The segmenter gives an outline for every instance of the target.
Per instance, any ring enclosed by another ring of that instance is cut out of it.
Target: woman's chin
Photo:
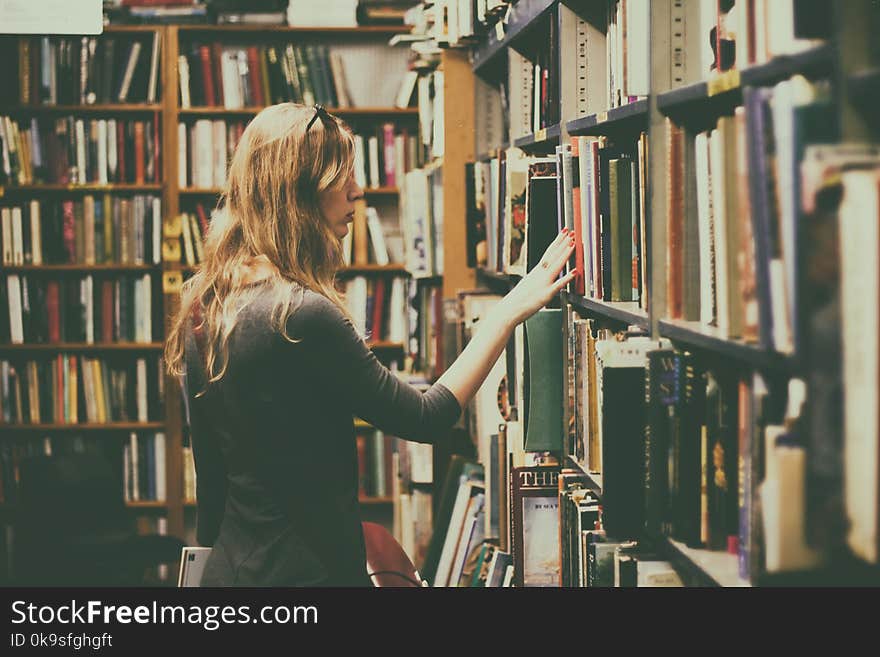
[[[335,233],[339,239],[343,238],[349,233],[349,229],[347,224],[343,224],[335,228]]]

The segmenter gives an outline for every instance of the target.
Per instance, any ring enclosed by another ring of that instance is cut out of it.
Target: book
[[[514,572],[514,585],[518,587],[558,586],[560,567],[558,545],[559,519],[558,484],[559,468],[555,466],[524,466],[511,468],[511,529]]]

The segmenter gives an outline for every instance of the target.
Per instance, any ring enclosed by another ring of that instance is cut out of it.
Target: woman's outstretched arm
[[[478,323],[476,333],[456,360],[443,374],[438,381],[454,395],[462,409],[469,402],[486,378],[505,347],[514,328],[520,323],[545,306],[575,275],[574,270],[561,279],[557,278],[574,249],[574,240],[570,232],[564,230],[548,248],[540,264],[530,272],[495,306],[491,315]]]

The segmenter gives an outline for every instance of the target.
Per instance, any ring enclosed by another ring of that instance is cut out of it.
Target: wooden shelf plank
[[[393,497],[359,497],[359,503],[363,505],[391,505],[395,502]]]
[[[647,98],[633,103],[612,109],[605,112],[581,117],[567,122],[566,129],[570,135],[600,135],[616,133],[627,131],[635,131],[646,130],[648,126],[649,106]]]
[[[341,116],[418,116],[418,107],[399,108],[395,107],[352,107],[350,108],[326,108],[329,113]],[[229,109],[222,107],[200,107],[182,108],[177,112],[181,116],[254,116],[265,107],[248,107],[233,109]]]
[[[129,431],[152,430],[161,430],[165,428],[165,422],[142,422],[87,423],[73,424],[44,423],[38,424],[0,424],[0,431],[7,433],[71,432],[84,431]]]
[[[555,124],[532,134],[524,136],[514,140],[514,146],[529,153],[552,152],[559,143],[559,139],[561,134],[561,125]]]
[[[23,272],[30,273],[93,272],[148,272],[157,270],[161,265],[146,264],[141,265],[109,263],[111,264],[59,264],[37,265],[6,265],[0,266],[0,272],[7,273]]]
[[[377,265],[379,264],[366,264],[364,265],[351,265],[343,267],[339,270],[339,274],[345,276],[358,275],[362,275],[374,273],[380,273],[408,275],[405,265],[401,264]]]
[[[727,338],[697,322],[691,322],[679,320],[659,320],[659,332],[662,336],[689,347],[744,363],[760,370],[779,370],[792,373],[797,371],[797,362],[793,356],[766,350],[757,345]]]
[[[681,87],[659,94],[657,98],[658,109],[665,115],[685,119],[692,117],[701,122],[706,121],[706,115],[712,116],[741,104],[743,86],[771,86],[796,74],[823,75],[832,73],[834,57],[834,47],[829,44],[824,44],[796,54],[778,56],[768,62],[743,69],[737,72],[729,71],[710,79]]]
[[[132,103],[117,103],[115,104],[83,104],[61,105],[16,105],[0,107],[0,114],[12,115],[21,114],[71,114],[94,113],[147,113],[163,111],[164,106],[160,104]]]
[[[85,352],[152,351],[161,351],[165,346],[160,342],[143,343],[121,342],[119,343],[97,343],[93,344],[77,343],[42,343],[20,344],[0,344],[0,353],[17,352],[60,352],[64,351]]]
[[[607,302],[583,297],[564,292],[563,297],[577,309],[588,314],[630,325],[634,325],[647,329],[649,325],[649,318],[647,313],[639,307],[637,302]]]
[[[505,60],[502,55],[506,53],[507,47],[515,44],[542,20],[547,12],[556,4],[556,0],[519,0],[511,17],[510,22],[504,25],[503,38],[499,39],[495,29],[490,28],[484,41],[480,43],[473,53],[472,66],[475,73],[484,73],[497,64]]]
[[[16,193],[28,194],[41,193],[80,193],[147,192],[160,193],[163,189],[163,184],[159,183],[154,184],[116,183],[107,184],[89,183],[80,184],[66,183],[39,183],[2,187],[0,195]]]
[[[411,26],[401,25],[372,25],[337,27],[301,26],[278,25],[226,24],[186,24],[177,26],[180,33],[202,32],[217,33],[283,33],[296,34],[300,36],[311,34],[319,36],[378,35],[386,35],[405,34],[411,32]]]
[[[404,343],[385,341],[373,341],[367,343],[371,350],[404,350]]]

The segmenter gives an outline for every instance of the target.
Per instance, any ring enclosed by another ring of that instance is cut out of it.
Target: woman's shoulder
[[[304,335],[325,334],[346,326],[349,322],[341,309],[331,300],[319,292],[304,288],[297,295],[293,305],[293,309],[288,321],[288,328],[291,333]]]

